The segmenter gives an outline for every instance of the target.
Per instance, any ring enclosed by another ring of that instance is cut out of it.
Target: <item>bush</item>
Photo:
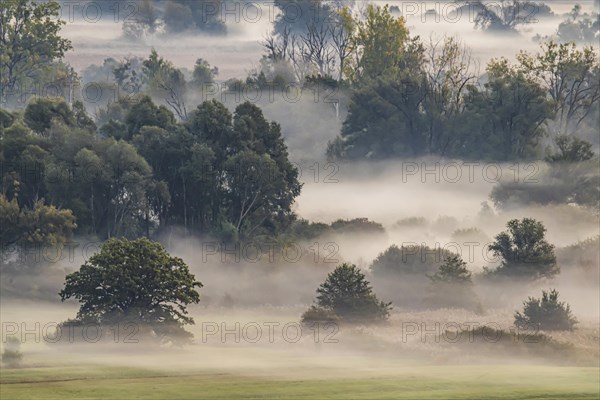
[[[451,236],[452,240],[458,241],[469,242],[467,241],[476,242],[487,242],[489,239],[485,233],[475,226],[470,228],[458,229],[453,232]]]
[[[451,256],[439,268],[437,272],[429,277],[431,281],[429,297],[426,299],[429,306],[439,308],[443,307],[448,308],[461,308],[475,311],[476,312],[482,312],[482,308],[475,292],[474,293],[471,277],[471,272],[466,268],[466,264],[460,256]]]
[[[515,326],[525,329],[530,328],[535,328],[545,330],[573,330],[577,321],[571,312],[570,306],[564,302],[558,302],[558,292],[554,289],[548,291],[542,291],[542,299],[530,297],[524,304],[524,308],[523,313],[517,311],[515,314]]]
[[[302,314],[301,319],[301,324],[307,326],[315,324],[335,324],[339,322],[340,318],[334,311],[327,309],[319,307],[313,305],[306,311]]]
[[[559,265],[569,265],[576,268],[580,271],[585,273],[590,278],[598,279],[598,266],[600,263],[600,254],[598,250],[600,246],[600,235],[595,236],[568,246],[557,249],[556,254]],[[565,272],[569,271],[567,268]]]
[[[424,226],[428,223],[425,217],[408,217],[400,220],[395,224],[395,227],[401,228],[402,227],[422,227]]]
[[[17,338],[13,337],[9,337],[6,342],[4,350],[2,354],[2,363],[8,368],[15,368],[19,367],[23,358],[23,355],[20,351],[21,342]]]
[[[370,221],[366,218],[357,218],[350,220],[346,220],[340,219],[336,221],[331,224],[331,228],[335,231],[341,233],[373,233],[380,234],[385,233],[384,227],[379,223],[372,221]]]
[[[502,265],[495,270],[493,274],[515,277],[521,277],[533,279],[544,278],[551,278],[561,271],[557,264],[553,246],[545,240],[546,229],[542,223],[530,218],[525,218],[521,220],[514,219],[507,223],[508,232],[502,232],[495,237],[495,242],[489,246],[489,250],[493,251],[494,255],[502,258]]]
[[[399,247],[393,244],[386,250],[378,255],[371,267],[373,274],[382,276],[385,275],[412,274],[425,275],[428,273],[434,273],[439,266],[448,258],[456,255],[451,252],[440,248],[434,249],[424,245],[416,246]]]
[[[331,312],[345,320],[357,322],[384,320],[388,319],[391,308],[391,303],[387,303],[379,300],[373,292],[372,288],[369,282],[365,279],[365,275],[355,265],[349,264],[342,264],[327,276],[326,280],[317,290],[317,303],[318,307]],[[325,315],[320,311],[309,309],[307,317],[313,316],[313,317]]]

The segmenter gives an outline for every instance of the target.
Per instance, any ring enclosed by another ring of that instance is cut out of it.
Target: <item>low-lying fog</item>
[[[274,346],[264,339],[255,347],[247,342],[224,344],[213,338],[210,346],[202,344],[204,323],[239,323],[278,321],[282,324],[299,321],[300,315],[314,300],[317,287],[334,267],[344,261],[357,264],[370,276],[369,267],[377,255],[393,244],[423,244],[461,252],[470,270],[477,274],[486,266],[495,266],[484,248],[514,218],[532,217],[542,221],[547,229],[547,240],[559,249],[600,234],[598,216],[573,206],[537,206],[504,211],[495,210],[488,196],[498,180],[498,170],[505,177],[527,166],[478,164],[466,165],[461,161],[424,159],[354,165],[327,163],[323,154],[327,143],[339,133],[341,122],[334,110],[315,103],[279,103],[261,104],[267,118],[280,122],[292,157],[299,167],[304,187],[294,209],[299,217],[314,222],[330,223],[338,219],[368,218],[383,225],[385,233],[330,236],[299,244],[305,255],[300,261],[290,262],[283,257],[254,263],[242,256],[240,262],[221,262],[221,254],[209,250],[205,238],[181,238],[175,235],[165,240],[169,251],[183,258],[204,287],[200,290],[201,304],[190,309],[197,324],[189,329],[194,333],[197,346],[171,359],[164,355],[142,358],[106,354],[106,361],[130,365],[157,366],[194,364],[226,369],[269,368],[271,375],[291,359],[297,369],[309,373],[304,366],[319,364],[364,371],[385,370],[387,363],[358,357],[362,352],[372,354],[375,349],[384,357],[394,357],[412,348],[402,341],[402,322],[496,323],[505,328],[512,326],[514,313],[528,296],[540,296],[540,289],[557,288],[580,322],[580,333],[564,334],[568,341],[579,340],[591,349],[598,332],[600,287],[597,264],[591,273],[579,273],[578,258],[561,265],[562,271],[554,281],[525,285],[518,282],[505,282],[496,287],[476,283],[475,290],[481,301],[484,311],[478,314],[460,310],[425,310],[416,303],[394,304],[390,326],[352,329],[351,333],[340,333],[340,344],[316,346],[311,341],[294,344],[284,341]],[[119,58],[131,54],[147,57],[151,47],[178,66],[192,67],[197,58],[202,57],[220,69],[219,79],[244,76],[258,61],[262,52],[259,41],[271,28],[269,20],[254,24],[230,25],[227,37],[150,38],[143,44],[132,44],[121,39],[120,25],[103,20],[91,29],[89,23],[78,21],[67,24],[64,32],[76,48],[66,58],[78,70],[109,57]],[[34,324],[58,323],[76,316],[77,304],[73,301],[60,303],[57,293],[62,287],[65,275],[79,268],[85,257],[85,239],[74,239],[80,243],[71,259],[16,273],[2,275],[1,313],[3,322]],[[535,50],[539,46],[530,39],[537,33],[544,35],[554,33],[560,19],[528,25],[518,39],[495,38],[474,30],[472,21],[422,23],[419,15],[407,18],[411,33],[426,37],[432,34],[459,34],[483,65],[490,57],[513,56],[519,50]],[[427,343],[413,344],[439,362],[455,362],[460,355],[459,349],[432,351]],[[36,354],[48,354],[40,363],[65,353],[65,347],[45,346],[43,342],[24,345]],[[454,234],[457,230],[477,227],[480,231],[470,247]],[[551,4],[558,13],[568,12],[573,3],[564,1]],[[104,362],[101,354],[94,354],[93,361]],[[484,211],[483,202],[488,202],[493,211]],[[420,218],[417,224],[409,224],[410,218]],[[326,356],[314,358],[314,349]],[[592,1],[581,2],[589,10]],[[375,292],[385,300],[374,283]]]
[[[164,57],[179,67],[192,68],[197,58],[203,58],[219,68],[219,79],[224,81],[230,78],[246,76],[248,71],[257,66],[263,51],[260,43],[268,33],[272,32],[272,24],[277,11],[272,9],[272,5],[262,5],[260,18],[255,17],[254,8],[248,8],[247,16],[240,11],[239,15],[226,16],[228,35],[220,37],[201,35],[183,35],[175,39],[158,34],[145,39],[145,43],[133,43],[122,38],[121,22],[114,22],[114,15],[104,15],[96,22],[88,22],[78,17],[64,27],[64,36],[72,40],[75,51],[68,52],[66,59],[75,69],[80,70],[92,64],[100,65],[105,58],[112,57],[117,59],[130,55],[146,57],[153,47]],[[518,50],[535,51],[539,46],[532,38],[537,34],[544,36],[554,34],[564,15],[571,10],[574,4],[580,4],[584,13],[593,10],[593,0],[572,2],[568,1],[557,1],[549,4],[556,16],[551,18],[542,18],[532,17],[534,22],[520,27],[521,34],[518,38],[490,35],[474,29],[474,16],[466,12],[458,16],[452,14],[455,7],[452,1],[431,2],[399,1],[375,1],[369,2],[357,0],[357,9],[361,4],[374,3],[380,5],[390,4],[398,6],[406,18],[411,34],[427,38],[433,35],[459,35],[472,50],[474,56],[484,65],[492,58],[504,56],[512,59]],[[424,13],[430,9],[438,9],[438,19]],[[259,5],[270,2],[253,2]],[[518,40],[518,49],[514,45]]]

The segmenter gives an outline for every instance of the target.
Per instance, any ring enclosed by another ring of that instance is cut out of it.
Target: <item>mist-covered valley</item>
[[[229,0],[188,2],[176,0],[49,2],[15,0],[0,6],[4,34],[16,38],[12,43],[1,41],[0,161],[2,165],[0,299],[2,365],[0,383],[2,398],[410,398],[591,398],[598,395],[600,303],[600,217],[598,3],[593,1],[499,2],[389,2],[281,0],[278,5]],[[23,10],[34,8],[65,24],[38,20]],[[25,39],[39,44],[30,51]]]

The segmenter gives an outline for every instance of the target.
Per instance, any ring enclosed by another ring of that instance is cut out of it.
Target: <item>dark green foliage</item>
[[[330,324],[336,324],[340,322],[340,317],[332,310],[319,307],[313,305],[306,311],[302,314],[301,318],[301,322],[303,325],[311,327],[315,324],[323,325]]]
[[[514,314],[515,320],[515,325],[520,328],[525,329],[558,330],[573,330],[578,320],[573,316],[569,305],[564,302],[558,302],[559,293],[554,289],[548,291],[542,291],[542,299],[530,297],[524,303],[524,308],[522,313],[518,311]]]
[[[454,241],[461,241],[458,243],[475,242],[480,242],[487,239],[487,235],[477,227],[472,227],[470,228],[458,229],[453,232],[451,236]]]
[[[342,264],[327,276],[326,280],[317,290],[317,305],[322,308],[333,311],[337,315],[345,320],[357,322],[377,321],[386,320],[392,307],[391,303],[387,303],[379,300],[375,295],[369,283],[365,278],[365,275],[355,265],[349,264]]]
[[[502,264],[493,273],[499,275],[531,279],[546,278],[551,278],[559,273],[560,269],[556,262],[556,257],[554,253],[554,247],[545,240],[546,229],[541,222],[529,218],[525,218],[520,221],[516,219],[507,222],[508,232],[503,232],[497,235],[493,244],[489,245],[489,250],[502,259]]]
[[[555,143],[558,151],[552,154],[550,154],[546,157],[546,161],[553,163],[571,163],[588,161],[593,158],[595,154],[592,150],[592,144],[585,140],[572,136],[560,135],[555,138]]]
[[[56,206],[72,210],[78,221],[79,232],[104,237],[124,236],[130,238],[154,234],[157,230],[180,225],[187,231],[211,233],[232,241],[256,235],[277,235],[296,219],[291,207],[301,188],[297,170],[290,161],[280,126],[265,119],[261,109],[250,103],[239,104],[233,116],[224,105],[214,100],[203,103],[194,110],[185,124],[177,123],[172,113],[163,106],[156,106],[147,95],[113,102],[100,115],[101,125],[98,136],[94,135],[95,125],[87,115],[81,103],[75,103],[72,110],[63,100],[41,99],[28,105],[24,118],[39,134],[32,132],[6,113],[6,123],[12,125],[2,129],[2,159],[6,164],[2,187],[10,201],[18,192],[20,204],[32,207],[41,196]]]
[[[233,116],[222,103],[212,100],[203,103],[191,112],[185,126],[159,128],[148,122],[132,140],[142,155],[150,161],[156,178],[168,185],[171,203],[160,220],[167,225],[182,224],[184,228],[202,232],[213,232],[219,236],[225,227],[233,227],[235,238],[257,234],[273,234],[289,224],[294,218],[291,208],[294,199],[299,195],[301,186],[298,180],[298,172],[289,160],[287,150],[278,124],[267,121],[259,107],[249,103],[239,104]]]
[[[373,262],[371,269],[374,275],[382,277],[401,276],[405,274],[412,275],[419,275],[424,276],[429,273],[434,273],[446,260],[455,255],[450,251],[439,248],[432,249],[425,245],[409,246],[400,248],[396,245],[392,245],[378,256]]]
[[[9,202],[4,194],[0,194],[0,224],[2,228],[0,235],[0,243],[2,252],[10,246],[16,245],[22,247],[41,245],[62,246],[70,236],[76,226],[73,214],[70,210],[61,210],[52,205],[46,205],[43,199],[37,201],[31,209],[19,206],[16,196]]]
[[[384,227],[379,223],[372,221],[370,221],[366,218],[354,218],[356,219],[346,220],[341,219],[334,221],[331,225],[331,229],[338,233],[370,234],[380,234],[385,233]]]
[[[205,85],[213,84],[216,76],[219,74],[218,67],[211,67],[207,60],[197,59],[194,67],[193,76],[193,83],[196,87],[201,88]]]
[[[317,238],[324,234],[331,233],[331,229],[330,225],[323,223],[316,223],[303,219],[298,219],[293,222],[289,227],[288,232],[293,238],[310,240],[311,239]]]
[[[28,104],[25,110],[24,117],[25,122],[35,133],[44,134],[51,128],[53,123],[63,124],[69,127],[73,127],[77,125],[74,113],[69,106],[63,99],[55,98],[49,98],[41,97]]]
[[[128,139],[130,139],[137,134],[143,126],[155,126],[166,129],[174,125],[175,121],[173,114],[163,106],[156,106],[148,96],[142,96],[139,100],[134,102],[130,109],[127,113],[124,121],[127,127]]]
[[[13,124],[15,118],[14,115],[7,111],[3,109],[0,109],[0,131],[1,133],[4,128],[7,128]]]
[[[80,101],[74,101],[72,108],[73,112],[76,126],[84,130],[91,132],[96,132],[97,127],[93,120],[87,113],[85,109],[84,104]]]
[[[79,270],[67,276],[64,289],[59,293],[62,301],[73,297],[81,303],[77,316],[80,321],[106,324],[117,323],[122,321],[146,324],[160,330],[166,327],[179,326],[195,323],[188,315],[187,306],[201,301],[196,288],[203,287],[189,271],[188,266],[179,258],[170,256],[160,244],[143,238],[133,241],[122,239],[110,239],[103,244],[100,252],[92,256]]]
[[[356,159],[381,159],[397,157],[408,157],[423,154],[426,148],[425,133],[425,117],[420,111],[420,105],[426,93],[424,82],[419,79],[406,78],[406,80],[378,81],[372,85],[359,90],[353,94],[348,116],[344,123],[341,134],[341,154],[332,154],[336,146],[331,147],[329,156],[333,158]]]
[[[433,275],[429,278],[435,283],[464,284],[471,283],[471,272],[466,267],[466,263],[458,255],[448,257],[444,263],[440,266],[438,271]]]
[[[455,154],[462,157],[505,161],[509,160],[528,159],[535,157],[540,140],[545,134],[542,124],[552,116],[551,102],[547,98],[544,88],[521,73],[510,69],[506,63],[500,62],[488,65],[489,80],[482,89],[471,87],[466,101],[467,105],[462,120],[463,121],[461,135],[464,145],[457,149]]]
[[[48,139],[34,133],[17,120],[13,125],[0,131],[2,144],[0,148],[2,156],[0,158],[4,164],[1,184],[3,193],[7,196],[9,200],[18,195],[20,204],[24,206],[32,207],[39,197],[45,197],[43,182],[41,175],[48,152],[49,144]]]

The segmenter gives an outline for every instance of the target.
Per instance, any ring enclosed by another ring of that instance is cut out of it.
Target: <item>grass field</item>
[[[498,365],[480,365],[476,366],[421,366],[403,369],[396,374],[382,376],[293,379],[286,377],[253,376],[227,373],[204,372],[180,373],[171,374],[165,371],[133,368],[94,366],[33,368],[2,370],[0,382],[0,399],[17,399],[229,399],[441,399],[599,399],[599,370],[595,368]]]

